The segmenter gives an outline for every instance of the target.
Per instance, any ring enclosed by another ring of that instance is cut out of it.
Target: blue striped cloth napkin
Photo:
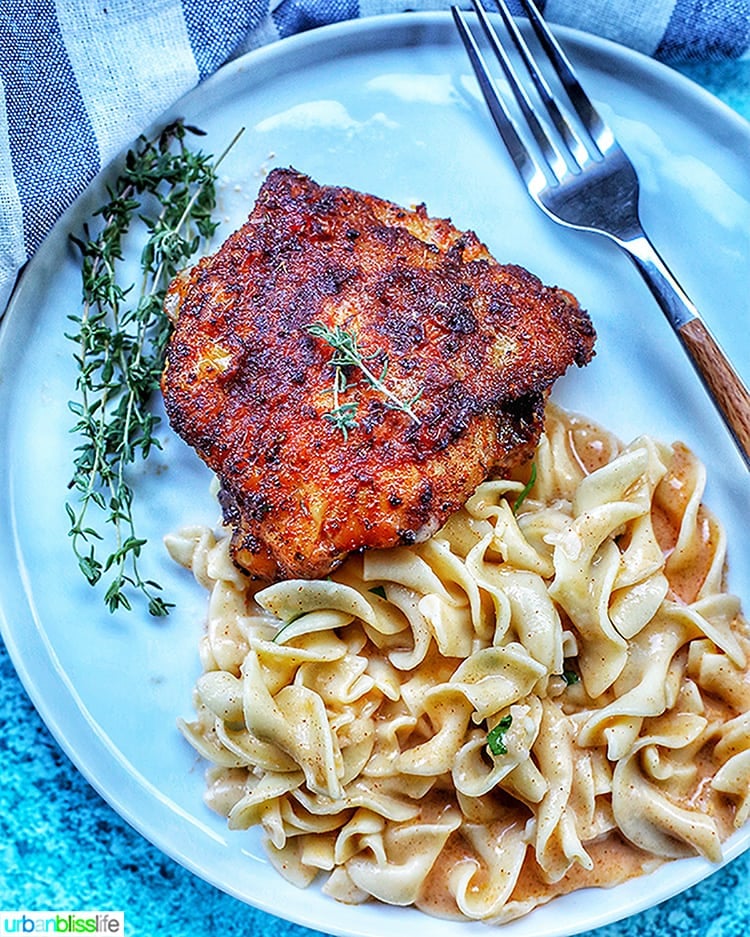
[[[31,0],[0,0],[0,312],[5,306],[19,269],[35,252],[60,214],[88,184],[94,175],[183,94],[212,73],[227,60],[266,43],[323,24],[381,13],[449,8],[450,0],[275,0]],[[548,0],[539,4],[549,20],[606,37],[668,62],[740,57],[750,52],[750,0]]]

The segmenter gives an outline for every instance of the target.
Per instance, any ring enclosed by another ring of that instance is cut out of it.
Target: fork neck
[[[678,330],[698,316],[698,311],[678,282],[654,246],[642,230],[638,229],[630,237],[616,238],[617,242],[628,254],[640,273],[663,312],[673,327]]]
[[[674,329],[709,396],[730,433],[746,466],[750,470],[750,392],[693,305],[646,236],[641,232],[628,240],[618,241],[632,259]]]

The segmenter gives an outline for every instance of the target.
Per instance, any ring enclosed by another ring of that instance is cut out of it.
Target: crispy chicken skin
[[[424,205],[412,210],[346,188],[323,186],[292,170],[276,169],[267,176],[249,219],[219,250],[173,281],[165,305],[175,324],[161,387],[171,424],[219,476],[224,520],[233,527],[232,550],[235,562],[261,581],[328,575],[351,551],[412,543],[435,531],[484,479],[529,459],[541,432],[545,399],[552,384],[573,363],[585,365],[593,354],[594,332],[589,318],[569,292],[545,286],[522,267],[499,265],[473,233],[459,231],[447,220],[429,218]],[[331,344],[306,330],[314,322],[353,333],[372,371],[379,376],[387,362],[384,384],[403,402],[415,398],[414,417],[397,408],[353,366],[346,370],[347,386],[338,403],[356,403],[356,425],[345,433],[332,422],[334,369]]]

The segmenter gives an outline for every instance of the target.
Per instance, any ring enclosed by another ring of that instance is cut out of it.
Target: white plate
[[[435,920],[411,909],[338,905],[315,890],[300,891],[282,881],[265,860],[256,832],[232,833],[202,805],[203,769],[175,729],[176,716],[191,714],[191,687],[199,671],[197,644],[203,627],[204,595],[162,553],[160,537],[185,522],[214,522],[216,511],[208,491],[208,472],[172,435],[138,483],[142,531],[151,539],[148,570],[179,604],[166,623],[139,614],[111,617],[74,569],[63,506],[71,473],[70,400],[75,378],[65,316],[77,311],[80,293],[79,262],[67,239],[104,199],[102,179],[68,213],[28,267],[7,314],[0,339],[0,436],[4,458],[0,467],[0,587],[4,640],[33,701],[61,745],[107,801],[157,846],[221,889],[274,914],[329,933],[378,937],[386,932],[443,937],[487,932],[482,926]],[[727,523],[731,548],[731,584],[750,608],[750,553],[746,548],[750,495],[748,475],[661,315],[627,260],[603,239],[559,229],[534,208],[518,181],[484,111],[448,15],[416,14],[352,22],[309,33],[260,50],[226,67],[164,118],[182,115],[209,132],[203,149],[218,153],[241,125],[248,131],[223,168],[224,235],[251,209],[264,167],[292,165],[323,183],[350,185],[405,204],[425,200],[430,212],[475,229],[499,259],[526,264],[546,282],[566,286],[590,311],[599,332],[598,356],[586,370],[570,372],[555,389],[556,400],[597,418],[627,439],[641,432],[686,440],[711,467],[707,501]],[[646,226],[746,378],[750,379],[750,331],[747,327],[748,214],[750,189],[745,160],[750,144],[748,125],[680,75],[614,45],[571,32],[561,32],[583,78],[641,172]],[[574,934],[644,909],[710,874],[714,867],[697,858],[667,865],[644,882],[569,895],[504,928],[507,937]],[[750,845],[748,828],[731,839],[725,854],[731,859]]]

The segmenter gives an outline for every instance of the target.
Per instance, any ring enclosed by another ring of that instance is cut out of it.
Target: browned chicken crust
[[[472,232],[460,232],[447,220],[429,218],[423,205],[413,211],[347,188],[323,186],[292,170],[276,169],[267,176],[248,221],[213,255],[173,282],[165,304],[175,323],[162,384],[166,408],[173,427],[218,475],[225,521],[234,527],[232,546],[235,562],[260,580],[325,576],[352,551],[413,542],[433,532],[462,504],[482,480],[528,459],[541,432],[544,402],[551,385],[573,362],[583,366],[593,354],[594,332],[588,316],[568,292],[546,286],[522,267],[498,264]],[[355,425],[346,434],[332,422],[334,369],[331,344],[307,331],[314,322],[353,333],[372,371],[380,376],[386,363],[384,383],[402,402],[416,398],[412,416],[394,406],[355,366],[346,369],[347,387],[338,403],[356,404]]]

